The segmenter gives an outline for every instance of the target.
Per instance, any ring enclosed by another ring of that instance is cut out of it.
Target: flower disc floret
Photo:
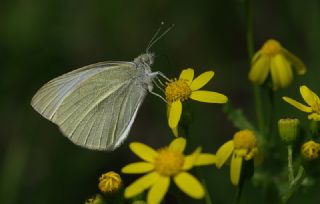
[[[154,162],[155,169],[160,175],[167,176],[172,176],[176,174],[181,171],[182,168],[184,163],[184,157],[182,153],[178,151],[171,149],[167,148],[163,148],[163,149],[158,150],[158,154]]]
[[[181,79],[177,80],[178,79],[174,79],[169,82],[166,83],[165,93],[167,101],[171,103],[175,101],[179,100],[182,102],[188,99],[192,92],[186,80]]]
[[[235,133],[235,134],[233,138],[234,146],[235,149],[251,149],[256,147],[257,146],[256,141],[256,137],[254,133],[252,131],[248,130],[242,130]]]
[[[269,40],[263,45],[262,50],[263,54],[264,54],[268,56],[272,57],[280,53],[282,48],[280,43],[278,41],[271,39]]]

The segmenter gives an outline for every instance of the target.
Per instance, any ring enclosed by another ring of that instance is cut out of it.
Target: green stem
[[[251,60],[253,56],[254,52],[253,32],[252,19],[252,5],[251,0],[247,0],[245,1],[246,17],[246,22],[247,34],[246,32],[247,47],[249,62],[251,65]]]
[[[238,186],[236,189],[236,195],[235,204],[239,204],[240,203],[241,193],[241,188],[243,187]]]
[[[204,187],[205,191],[205,203],[208,204],[212,204],[210,193],[208,191],[207,185],[205,179],[202,179],[202,183]]]
[[[255,106],[257,121],[258,125],[258,129],[263,136],[264,134],[264,123],[265,125],[264,118],[263,110],[262,97],[261,88],[259,86],[255,85],[254,86],[254,92]]]
[[[253,24],[252,19],[253,13],[252,8],[252,4],[251,0],[247,0],[245,1],[246,21],[246,40],[247,44],[248,60],[250,66],[251,64],[251,60],[254,54],[254,50],[253,31]],[[255,85],[254,88],[254,96],[255,102],[256,114],[259,132],[260,130],[263,134],[265,121],[264,123],[263,109],[262,96],[261,89],[260,87]]]
[[[287,146],[288,150],[288,174],[289,184],[293,183],[294,179],[294,174],[292,160],[292,145],[289,145]]]
[[[282,202],[286,204],[289,199],[300,186],[305,177],[305,172],[303,166],[300,166],[297,175],[294,179],[289,185],[289,187],[287,191],[282,195]]]
[[[182,125],[184,136],[187,140],[189,144],[192,144],[193,141],[189,131],[191,123],[192,123],[192,116],[190,108],[188,104],[184,104],[184,112],[182,115],[181,121],[184,121]],[[197,169],[196,168],[196,173],[200,178],[200,179],[202,182],[205,192],[205,203],[208,204],[212,204],[210,193],[209,193],[205,179],[203,177],[202,173]]]

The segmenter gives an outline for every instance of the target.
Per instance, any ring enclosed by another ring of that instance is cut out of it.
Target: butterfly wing
[[[41,114],[45,117],[58,125],[63,133],[73,142],[78,145],[91,149],[104,150],[113,150],[126,138],[140,106],[147,92],[141,83],[137,83],[136,79],[140,74],[133,63],[126,62],[110,63],[106,62],[87,66],[61,76],[50,81],[40,89],[32,99],[32,106]]]

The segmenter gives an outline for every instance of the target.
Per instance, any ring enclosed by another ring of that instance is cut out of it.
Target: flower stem
[[[252,11],[252,5],[251,0],[247,0],[245,1],[246,17],[246,26],[247,30],[246,37],[247,44],[248,58],[250,64],[253,56],[254,52],[253,32]]]
[[[202,183],[204,187],[205,191],[205,203],[208,204],[212,204],[210,193],[208,191],[207,185],[205,179],[202,178]]]
[[[253,22],[252,18],[253,14],[252,8],[252,4],[251,0],[247,0],[245,1],[246,21],[246,40],[247,44],[248,60],[250,66],[251,64],[251,60],[253,56],[254,52],[253,30]],[[264,121],[263,111],[262,96],[262,91],[260,87],[255,85],[254,88],[254,95],[256,111],[256,114],[258,126],[259,131],[263,132],[265,122]]]
[[[305,172],[303,166],[300,166],[297,175],[294,179],[289,185],[289,187],[287,191],[282,195],[281,199],[283,203],[287,203],[287,202],[289,199],[293,194],[300,186],[305,177]]]
[[[290,186],[292,182],[293,184],[294,178],[294,174],[292,162],[292,145],[289,145],[287,146],[288,150],[288,176]]]
[[[182,127],[184,135],[184,136],[191,145],[193,141],[193,138],[192,138],[189,130],[192,123],[192,115],[190,107],[186,102],[184,105],[184,112],[183,112],[181,121],[183,121]],[[202,173],[197,169],[196,168],[196,173],[200,178],[200,179],[202,182],[205,193],[205,203],[208,204],[212,204],[210,193],[209,193],[206,181],[204,178]]]

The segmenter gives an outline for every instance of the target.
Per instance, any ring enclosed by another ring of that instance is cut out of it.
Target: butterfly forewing
[[[105,70],[106,68],[111,69],[112,67],[116,67],[120,63],[106,62],[102,62],[83,67],[62,75],[52,80],[47,83],[36,93],[32,99],[31,104],[35,110],[39,112],[41,115],[50,120],[52,119],[56,111],[59,107],[62,101],[74,90],[82,83],[89,78],[100,72]]]
[[[138,110],[146,94],[146,90],[140,81],[136,80],[141,74],[141,70],[139,71],[132,62],[123,62],[111,63],[107,62],[105,63],[99,63],[75,70],[52,80],[42,87],[33,98],[32,102],[32,106],[45,117],[58,125],[63,133],[72,141],[77,144],[91,149],[110,150],[116,148],[127,135]]]

